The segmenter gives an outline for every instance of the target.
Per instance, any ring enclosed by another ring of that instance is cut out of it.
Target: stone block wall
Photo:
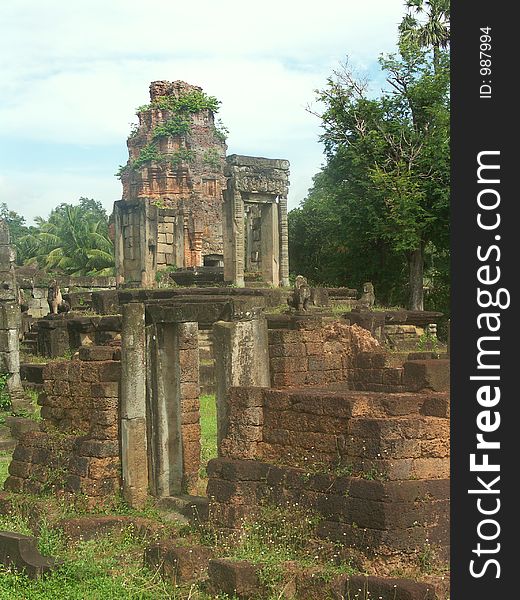
[[[295,329],[273,329],[269,331],[269,346],[271,381],[273,387],[296,387],[308,385],[327,385],[337,383],[345,384],[351,389],[367,391],[404,391],[403,376],[403,369],[386,367],[386,356],[378,342],[364,329],[356,325],[351,326],[339,321],[324,325],[321,320],[303,320],[294,322]]]
[[[27,407],[27,402],[21,385],[20,374],[20,357],[19,336],[21,328],[21,322],[19,302],[19,292],[15,275],[15,266],[16,252],[10,244],[10,236],[8,227],[6,222],[0,220],[0,374],[7,375],[7,386],[14,410],[19,410]]]
[[[354,474],[389,480],[444,478],[449,476],[449,399],[447,393],[426,391],[419,393],[389,393],[303,389],[295,391],[260,388],[231,388],[229,399],[229,421],[228,434],[221,444],[220,456],[235,459],[255,459],[302,468],[347,470]]]
[[[210,512],[213,523],[222,528],[240,529],[245,519],[256,514],[266,502],[281,506],[304,505],[320,516],[318,535],[355,549],[373,558],[377,556],[387,563],[417,560],[417,554],[431,550],[440,560],[446,560],[449,552],[449,395],[447,390],[448,361],[428,360],[406,363],[404,369],[387,369],[380,353],[363,352],[356,354],[353,369],[354,381],[346,380],[328,387],[270,388],[231,388],[229,392],[227,436],[220,445],[218,458],[208,464]],[[392,384],[373,383],[379,391],[362,391],[350,388],[370,379],[380,381],[390,373],[400,381]],[[314,341],[296,341],[294,337],[285,344],[318,343]],[[415,391],[402,391],[405,385]]]
[[[121,332],[121,316],[88,317],[69,314],[59,315],[49,315],[45,318],[37,321],[35,329],[37,333],[37,351],[39,355],[52,358],[64,357],[68,352],[74,352],[82,346],[99,345],[119,341]]]
[[[120,488],[119,399],[120,362],[112,360],[96,360],[95,352],[91,352],[89,356],[92,360],[55,362],[47,364],[43,370],[43,391],[39,397],[42,420],[39,431],[29,431],[22,435],[15,449],[4,489],[15,492],[37,493],[60,490],[87,495],[89,505],[100,505],[114,497]]]
[[[23,301],[27,307],[27,313],[34,318],[41,318],[50,313],[47,298],[49,284],[52,279],[46,272],[34,270],[34,273],[28,267],[16,268],[16,278],[23,295]],[[70,305],[72,310],[83,310],[91,308],[91,295],[94,290],[99,290],[115,288],[115,277],[76,277],[62,276],[55,278],[65,299]]]
[[[215,459],[208,466],[209,479],[210,515],[213,522],[224,529],[235,529],[252,516],[266,503],[288,508],[296,506],[313,510],[321,517],[317,529],[318,536],[358,550],[369,557],[390,561],[397,558],[411,562],[427,547],[434,548],[438,559],[446,560],[449,554],[449,480],[443,479],[433,480],[379,481],[325,473],[316,473],[259,461]]]

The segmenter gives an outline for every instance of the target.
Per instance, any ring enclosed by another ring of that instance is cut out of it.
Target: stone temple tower
[[[226,151],[225,135],[215,125],[214,115],[220,103],[214,98],[205,94],[201,88],[181,81],[155,81],[150,84],[150,104],[137,109],[139,124],[127,140],[129,159],[119,172],[123,187],[122,199],[114,204],[116,264],[119,283],[131,287],[154,286],[156,272],[170,267],[222,266],[223,254],[222,215],[222,191],[225,186],[224,170]]]

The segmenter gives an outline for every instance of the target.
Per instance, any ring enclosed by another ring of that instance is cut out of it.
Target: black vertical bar
[[[452,305],[451,332],[452,382],[452,461],[451,564],[452,600],[472,600],[520,597],[513,584],[512,558],[516,548],[518,520],[512,513],[520,504],[512,486],[520,480],[520,423],[516,418],[516,407],[520,401],[518,383],[515,390],[515,365],[520,345],[519,328],[514,316],[516,298],[511,289],[518,269],[520,237],[517,228],[519,193],[513,184],[520,170],[514,163],[519,153],[514,143],[518,138],[519,107],[512,104],[518,97],[515,40],[520,38],[520,32],[513,16],[511,3],[454,0],[451,7],[452,111]],[[472,471],[469,464],[472,453],[477,464],[482,464],[487,453],[489,464],[499,466],[499,471]],[[485,441],[500,442],[500,449],[477,448],[479,432]],[[482,401],[497,399],[495,387],[500,389],[500,401],[493,407],[484,405],[477,400],[480,389]],[[481,354],[481,364],[499,368],[478,368],[479,340],[481,349],[497,351],[501,354]],[[478,178],[479,154],[480,162],[500,168],[482,170]],[[488,206],[498,202],[496,209],[478,207],[479,193],[481,203]],[[499,306],[483,307],[491,296]],[[495,228],[485,229],[478,224],[479,212],[482,225],[490,227],[501,221]],[[500,274],[497,283],[482,283],[481,279],[492,281]],[[491,294],[481,294],[479,303],[478,288]],[[484,396],[488,384],[492,396]],[[478,424],[484,427],[494,431],[482,432]]]

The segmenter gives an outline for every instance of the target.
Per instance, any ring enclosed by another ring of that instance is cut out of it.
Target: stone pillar
[[[20,378],[19,336],[21,325],[21,316],[19,302],[19,294],[14,269],[16,254],[10,243],[9,229],[5,222],[0,221],[0,373],[8,375],[7,386],[14,412],[28,407],[29,401],[25,396]]]
[[[220,454],[220,442],[226,437],[228,429],[228,391],[230,387],[240,386],[255,387],[270,387],[267,320],[262,317],[253,320],[228,322],[220,321],[213,324],[215,361],[217,409],[217,440]]]
[[[177,268],[185,268],[184,247],[184,233],[185,235],[184,226],[184,217],[182,212],[175,217],[174,228],[174,263]]]
[[[278,205],[279,244],[279,263],[280,267],[279,274],[280,285],[283,287],[289,287],[289,268],[288,245],[288,228],[287,205],[287,197],[280,195]]]
[[[196,486],[198,482],[201,456],[200,406],[199,397],[200,393],[199,376],[199,356],[198,323],[194,322],[185,322],[176,324],[178,354],[175,358],[178,365],[178,383],[176,390],[178,394],[180,410],[182,447],[182,475],[181,488],[183,493],[196,493]]]
[[[223,218],[224,252],[224,280],[233,284],[238,287],[245,287],[244,274],[245,246],[244,215],[244,203],[241,194],[238,190],[232,188],[225,191],[224,195]]]
[[[117,288],[124,284],[124,251],[123,228],[122,217],[118,203],[114,203],[114,207],[113,211],[114,215],[114,249],[115,259],[116,281]]]
[[[155,278],[157,270],[157,252],[158,236],[157,232],[158,226],[157,206],[152,205],[150,201],[147,199],[142,205],[140,213],[141,221],[139,225],[141,260],[141,286],[145,288],[152,288],[156,286],[156,282]]]
[[[123,497],[131,507],[140,508],[145,505],[148,495],[148,451],[146,405],[146,357],[145,318],[144,305],[139,303],[131,303],[123,306],[122,341],[121,409],[121,454],[123,489]]]
[[[277,205],[271,202],[261,204],[261,267],[263,280],[267,283],[278,288],[279,282],[279,258],[280,254],[279,247],[279,234],[278,211]]]

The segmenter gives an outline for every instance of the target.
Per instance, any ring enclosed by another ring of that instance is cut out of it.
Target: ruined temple
[[[120,276],[127,284],[152,285],[150,278],[159,270],[169,267],[196,267],[204,265],[217,266],[222,263],[222,189],[225,183],[223,174],[226,150],[225,136],[215,127],[214,111],[219,107],[216,99],[205,95],[200,88],[181,81],[157,81],[150,84],[150,104],[138,109],[139,124],[127,140],[129,160],[120,172],[123,189],[122,200],[115,203],[116,260]]]
[[[119,172],[123,187],[122,200],[114,203],[114,234],[118,284],[128,287],[154,287],[158,271],[205,267],[223,268],[223,280],[239,287],[244,287],[246,275],[274,286],[288,286],[287,205],[289,162],[285,160],[233,155],[226,157],[225,133],[214,122],[219,103],[215,98],[205,94],[201,88],[181,81],[157,81],[150,84],[150,104],[137,108],[139,123],[127,140],[129,159]]]

